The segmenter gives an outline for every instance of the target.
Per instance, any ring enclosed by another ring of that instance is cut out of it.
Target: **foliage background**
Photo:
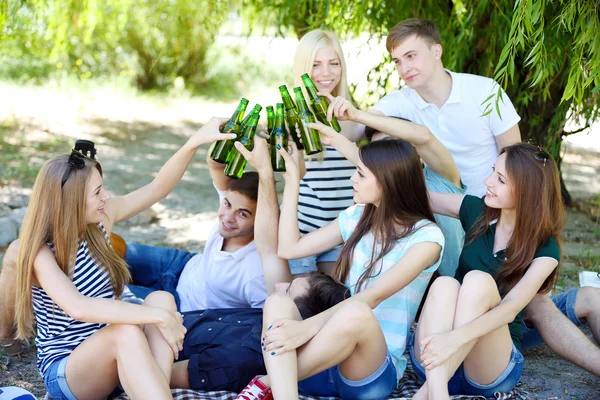
[[[578,122],[580,131],[598,118],[600,79],[600,1],[593,0],[373,0],[358,2],[333,0],[0,0],[0,78],[32,83],[67,76],[84,81],[91,78],[124,79],[141,90],[167,90],[180,82],[193,91],[211,89],[218,96],[235,96],[246,79],[267,79],[268,66],[248,63],[252,49],[214,46],[215,40],[228,20],[242,21],[243,34],[268,31],[282,36],[301,35],[314,28],[328,28],[338,33],[343,40],[360,37],[368,39],[372,43],[381,43],[392,26],[403,19],[411,17],[431,18],[442,30],[445,66],[452,70],[494,77],[506,91],[522,117],[520,126],[523,137],[544,145],[560,161],[560,144],[563,137],[572,133],[565,128],[570,117]],[[386,56],[367,76],[368,87],[365,95],[357,99],[362,106],[368,106],[394,88],[391,78],[395,73],[390,59]],[[491,97],[486,111],[494,112],[496,103],[504,99]]]

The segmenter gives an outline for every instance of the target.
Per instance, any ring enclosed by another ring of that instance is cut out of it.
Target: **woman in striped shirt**
[[[300,184],[298,211],[299,232],[303,235],[316,230],[335,220],[340,212],[353,205],[352,186],[349,180],[356,168],[332,146],[324,146],[324,151],[314,158],[307,159],[301,167],[301,174],[305,172]],[[308,33],[300,40],[294,59],[293,73],[296,86],[301,86],[301,74],[308,73],[320,92],[351,99],[346,77],[346,66],[339,40],[333,32],[316,30]],[[293,274],[307,273],[318,269],[330,275],[341,251],[339,246],[328,251],[315,255],[290,261],[290,267]],[[363,137],[364,129],[358,129],[359,125],[350,121],[339,121],[342,128],[341,133],[352,141],[356,141]]]
[[[219,119],[212,119],[199,130],[161,169],[151,183],[123,197],[111,197],[103,186],[102,170],[99,163],[74,150],[71,154],[56,157],[46,162],[37,176],[20,236],[16,296],[17,337],[25,340],[37,332],[38,367],[52,399],[104,399],[120,383],[132,399],[171,399],[169,384],[173,361],[181,350],[185,329],[172,296],[165,292],[158,292],[147,299],[143,306],[116,301],[129,277],[128,267],[112,248],[108,239],[114,223],[130,218],[165,197],[178,183],[199,146],[217,140],[231,139],[231,135],[219,134]]]

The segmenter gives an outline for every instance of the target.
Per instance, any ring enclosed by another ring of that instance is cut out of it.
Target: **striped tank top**
[[[107,325],[78,321],[73,319],[54,303],[50,297],[41,287],[32,287],[33,307],[37,323],[37,335],[35,342],[37,349],[37,365],[43,377],[51,363],[69,355],[77,346],[94,333]],[[88,297],[115,299],[108,272],[104,267],[97,265],[88,248],[86,240],[82,240],[78,247],[72,281],[79,292]],[[102,224],[99,224],[108,240],[108,236]],[[54,253],[53,243],[48,244]]]
[[[306,174],[300,183],[298,210],[298,220],[300,233],[303,235],[318,229],[338,217],[339,213],[353,205],[352,183],[349,178],[354,174],[356,167],[331,146],[324,146],[325,156],[322,162],[317,159],[306,160]]]

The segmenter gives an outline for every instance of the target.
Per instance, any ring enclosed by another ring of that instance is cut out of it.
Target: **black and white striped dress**
[[[306,175],[301,179],[298,209],[298,216],[299,230],[302,235],[313,231],[323,226],[337,218],[340,212],[353,205],[352,183],[349,178],[354,174],[356,167],[331,146],[325,146],[324,151],[326,151],[325,158],[321,161],[313,159],[306,161]]]
[[[37,323],[37,336],[35,340],[37,348],[37,365],[43,377],[52,362],[59,360],[68,355],[82,342],[100,329],[106,326],[106,324],[91,323],[78,321],[71,318],[59,307],[55,304],[47,293],[40,287],[32,287],[33,307]],[[97,265],[88,248],[86,240],[82,240],[77,251],[75,266],[72,279],[75,286],[80,293],[89,297],[115,299],[108,272],[104,267]],[[100,225],[108,241],[104,226]],[[54,253],[54,248],[52,244],[48,244]]]

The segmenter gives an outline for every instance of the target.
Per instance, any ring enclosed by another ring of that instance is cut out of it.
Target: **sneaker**
[[[267,387],[264,383],[259,380],[262,376],[257,376],[250,381],[250,382],[241,392],[235,399],[238,400],[272,400],[273,398],[272,392],[270,387]]]

